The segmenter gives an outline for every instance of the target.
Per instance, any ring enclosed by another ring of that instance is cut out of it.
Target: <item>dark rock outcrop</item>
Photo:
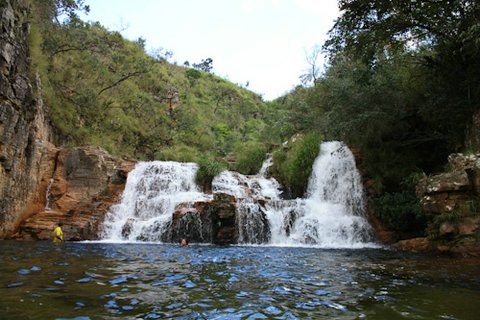
[[[211,243],[223,245],[238,243],[238,232],[236,228],[236,201],[235,197],[227,194],[217,193],[211,201],[196,202],[194,206],[186,208],[183,204],[179,205],[173,215],[171,230],[171,236],[166,240],[179,243],[184,238],[190,242],[203,243]]]

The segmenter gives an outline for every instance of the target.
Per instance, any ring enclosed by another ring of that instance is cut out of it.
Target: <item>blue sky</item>
[[[306,56],[316,45],[321,47],[338,14],[337,0],[134,0],[86,0],[85,3],[90,6],[90,13],[84,19],[99,22],[110,30],[120,31],[126,38],[133,40],[143,37],[146,41],[147,50],[162,48],[173,52],[173,56],[169,61],[183,65],[184,61],[197,63],[206,58],[213,58],[213,73],[236,83],[243,85],[249,83],[249,89],[260,94],[267,100],[273,99],[289,91],[300,82],[299,77],[308,67]],[[319,66],[324,63],[319,59]]]

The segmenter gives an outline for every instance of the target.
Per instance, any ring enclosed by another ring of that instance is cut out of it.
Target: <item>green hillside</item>
[[[32,28],[30,42],[33,62],[40,71],[47,109],[55,131],[55,142],[60,146],[93,145],[101,146],[111,153],[143,159],[194,161],[202,157],[218,159],[238,150],[263,148],[266,127],[263,118],[266,106],[260,96],[210,73],[213,61],[206,59],[189,67],[168,63],[169,53],[162,50],[154,54],[145,52],[144,40],[130,41],[125,39],[117,32],[108,31],[98,23],[88,23],[79,19],[76,12],[82,9],[81,1],[32,1],[33,8],[31,16]],[[64,20],[57,20],[60,15]]]

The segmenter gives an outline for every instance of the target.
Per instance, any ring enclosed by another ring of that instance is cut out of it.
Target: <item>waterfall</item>
[[[273,157],[269,154],[266,160],[263,162],[261,167],[258,173],[259,176],[263,177],[267,177],[269,173],[269,168],[272,166],[273,162]]]
[[[194,179],[198,166],[193,163],[184,163],[155,161],[138,163],[133,171],[129,173],[125,189],[120,203],[111,207],[104,223],[103,238],[112,241],[135,241],[139,240],[146,241],[161,241],[169,228],[172,216],[176,205],[180,203],[187,205],[199,201],[204,200],[208,197],[200,191]]]
[[[261,168],[258,174],[249,176],[230,171],[225,171],[215,177],[212,183],[213,192],[229,194],[237,198],[236,213],[236,227],[238,231],[238,242],[242,244],[255,244],[268,243],[271,237],[270,225],[263,204],[269,201],[280,199],[281,186],[275,179],[266,177],[268,170],[272,163],[272,159],[270,155],[263,163]]]
[[[51,190],[54,180],[52,177],[49,181],[49,183],[46,192],[46,199],[45,210],[50,210],[51,208]]]
[[[361,247],[373,239],[371,229],[365,217],[365,200],[360,176],[356,168],[353,155],[347,146],[337,141],[321,143],[320,152],[314,163],[305,198],[292,201],[286,201],[269,204],[268,217],[272,227],[272,243],[282,245],[312,244],[323,247]]]
[[[336,141],[321,143],[320,153],[315,161],[305,197],[291,200],[281,199],[282,187],[274,178],[268,177],[268,171],[273,162],[270,156],[265,162],[257,175],[244,175],[231,171],[223,171],[212,180],[212,194],[226,194],[233,196],[235,207],[235,228],[239,244],[264,244],[286,246],[310,245],[327,248],[347,248],[364,247],[372,240],[371,229],[365,218],[365,201],[360,176],[355,166],[354,157],[346,145]],[[213,196],[202,193],[195,184],[195,175],[198,168],[195,163],[184,163],[155,161],[138,163],[134,170],[129,174],[121,202],[111,208],[104,223],[103,238],[109,241],[170,241],[184,232],[195,235],[203,241],[209,241],[215,228],[208,225],[216,222],[200,217],[196,210],[195,203],[212,201]],[[179,212],[173,226],[173,212]]]

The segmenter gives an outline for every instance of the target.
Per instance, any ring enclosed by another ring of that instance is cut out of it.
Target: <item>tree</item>
[[[210,58],[205,58],[207,59],[202,59],[200,63],[197,64],[195,63],[194,62],[193,67],[198,70],[204,71],[205,72],[210,73],[213,68],[213,60]]]
[[[321,47],[317,46],[315,46],[310,53],[305,52],[306,61],[309,66],[308,69],[307,73],[304,74],[300,76],[300,81],[301,79],[302,84],[307,85],[311,83],[311,84],[315,85],[320,75],[320,68],[318,65],[318,59],[321,53]]]
[[[238,105],[238,103],[241,99],[236,91],[225,83],[219,80],[213,88],[213,92],[212,97],[215,102],[215,106],[213,112],[216,113],[221,107],[225,108],[229,108],[233,105]]]
[[[415,50],[426,44],[435,47],[448,43],[455,43],[465,46],[470,46],[473,40],[478,48],[480,35],[480,5],[478,1],[464,0],[432,1],[428,0],[408,1],[373,0],[339,0],[339,9],[343,13],[339,18],[330,32],[330,37],[324,46],[332,55],[345,50],[351,51],[369,60],[375,58],[375,54],[382,52],[386,47],[391,48],[395,47],[403,49]],[[467,43],[462,44],[466,39]]]
[[[38,16],[41,20],[46,23],[54,23],[58,25],[63,24],[59,18],[59,17],[64,16],[68,17],[70,20],[74,19],[78,19],[77,11],[83,11],[87,14],[90,10],[89,6],[84,4],[84,0],[44,0],[40,1],[32,1]]]
[[[392,59],[405,53],[415,58],[428,86],[424,88],[424,100],[417,102],[418,110],[425,120],[435,125],[432,129],[439,132],[448,140],[451,151],[459,150],[463,145],[465,128],[472,116],[480,108],[477,102],[480,98],[480,26],[480,5],[478,1],[464,0],[432,1],[428,0],[408,1],[373,0],[341,0],[338,5],[342,13],[331,31],[329,39],[323,47],[329,52],[331,65],[347,57],[361,60],[374,70],[382,59]]]

